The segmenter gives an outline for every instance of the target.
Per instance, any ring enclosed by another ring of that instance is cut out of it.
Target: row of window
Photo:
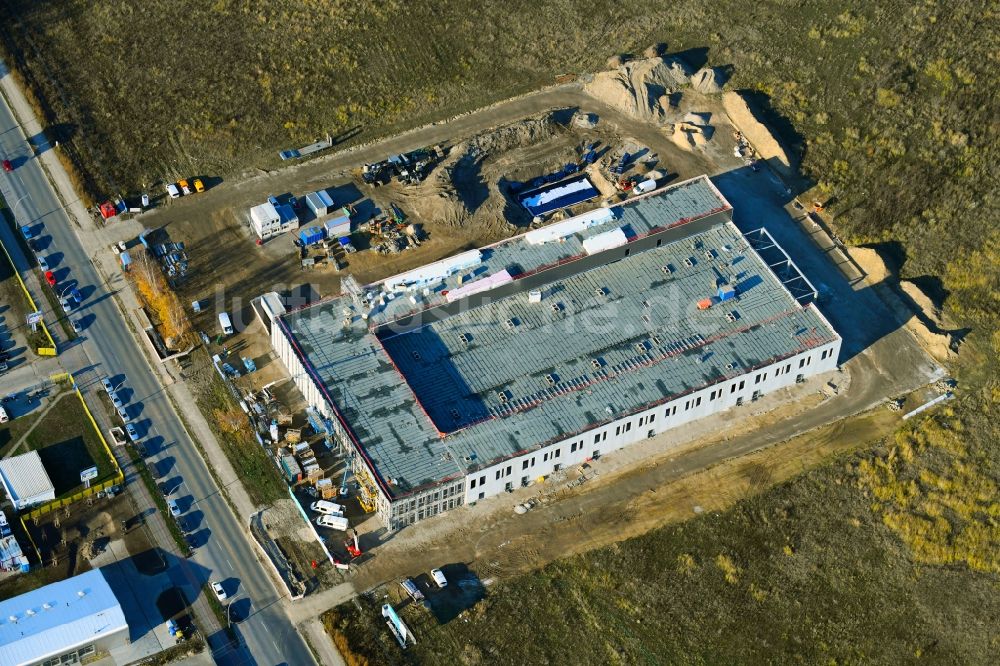
[[[41,666],[59,666],[62,664],[74,664],[81,663],[83,659],[95,653],[95,646],[92,644],[82,648],[42,662]]]
[[[702,396],[698,396],[685,401],[684,410],[699,407],[702,403]],[[632,421],[616,426],[615,435],[619,436],[630,431],[632,427]],[[730,394],[746,388],[746,380],[740,380],[730,385]],[[722,397],[724,388],[720,387],[709,392],[709,402]],[[654,422],[656,414],[650,414],[638,418],[638,426]],[[511,465],[501,470],[497,470],[495,480],[511,476]],[[775,377],[791,371],[792,364],[788,363],[783,367],[775,368]],[[550,458],[554,459],[560,456],[561,451],[558,447],[551,454],[547,452],[543,456],[543,462],[547,462]],[[595,445],[607,440],[607,432],[595,433],[594,440]],[[535,466],[535,457],[522,461],[522,471]],[[767,380],[768,372],[756,374],[753,384],[759,384]],[[583,449],[583,440],[571,443],[570,453]],[[664,418],[675,415],[677,411],[677,404],[666,408]],[[811,364],[811,355],[800,359],[799,369]],[[828,358],[833,352],[832,348],[821,352],[821,360]],[[479,476],[478,482],[480,486],[485,484],[486,476]],[[470,489],[477,487],[477,479],[473,478],[470,483]],[[654,436],[654,430],[649,430],[648,437]],[[760,391],[755,391],[754,398],[759,397]],[[597,457],[600,451],[594,451],[593,457]],[[529,477],[521,477],[523,482]],[[481,500],[484,493],[480,493]],[[506,485],[511,486],[511,482]]]
[[[443,499],[462,494],[462,484],[455,484],[436,491],[432,493],[428,493],[409,501],[408,504],[401,504],[401,511],[411,511],[419,507],[436,503]]]
[[[422,520],[462,505],[463,501],[462,497],[455,497],[435,505],[419,508],[415,513],[411,513],[407,516],[403,516],[400,520],[403,524],[412,524],[419,520]]]

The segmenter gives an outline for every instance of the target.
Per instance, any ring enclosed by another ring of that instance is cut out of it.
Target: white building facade
[[[632,413],[560,441],[520,455],[467,475],[465,485],[465,502],[471,503],[529,484],[542,477],[614,452],[642,440],[648,439],[690,422],[715,416],[727,410],[747,405],[772,392],[792,386],[812,376],[836,370],[842,340],[838,339],[833,343],[781,360],[659,404]]]

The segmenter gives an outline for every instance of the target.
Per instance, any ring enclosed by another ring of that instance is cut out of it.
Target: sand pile
[[[795,176],[792,160],[777,139],[763,123],[758,120],[741,94],[734,91],[730,91],[723,94],[723,104],[726,112],[734,126],[741,131],[746,140],[750,142],[760,156],[764,160],[782,176],[791,177]]]
[[[931,299],[915,284],[905,279],[897,283],[909,302],[905,304],[897,298],[892,299],[897,304],[893,309],[898,318],[932,357],[941,362],[953,360],[957,355],[958,341],[947,330],[955,328],[951,322],[944,318]],[[866,279],[869,284],[876,285],[887,281],[895,283],[895,277],[889,267],[874,248],[850,247],[848,253],[867,275]]]
[[[714,94],[721,93],[727,77],[723,71],[719,68],[703,68],[691,77],[690,81],[693,88],[698,91],[704,94]]]
[[[867,280],[870,284],[875,285],[884,281],[890,276],[890,270],[876,250],[871,248],[859,247],[848,247],[847,250],[849,255],[858,265],[867,276]]]
[[[614,69],[596,74],[591,82],[586,85],[585,92],[627,114],[640,119],[660,123],[664,122],[666,110],[669,106],[669,96],[675,89],[689,83],[691,74],[689,66],[677,56],[664,56],[628,62]]]
[[[695,112],[688,112],[680,122],[674,124],[672,138],[675,144],[687,150],[691,150],[703,147],[712,137],[714,133],[714,128],[710,123],[711,114],[706,112],[701,113]]]

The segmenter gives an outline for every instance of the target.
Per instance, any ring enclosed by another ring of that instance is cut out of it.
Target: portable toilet
[[[718,286],[718,298],[721,303],[735,298],[736,294],[735,287],[729,283]]]

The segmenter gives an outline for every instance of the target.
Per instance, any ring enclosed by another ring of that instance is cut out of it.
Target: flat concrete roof
[[[728,218],[729,206],[707,179],[697,179],[613,209],[614,218],[549,244],[531,245],[523,235],[483,250],[485,268],[475,276],[477,280],[506,270],[519,278],[493,290],[450,304],[440,285],[425,293],[422,286],[418,305],[405,295],[375,306],[367,321],[360,319],[356,302],[346,295],[284,316],[281,321],[392,496],[465,474],[683,394],[836,339],[836,334],[814,308],[799,305]],[[586,256],[584,240],[621,227],[632,242],[658,230],[661,244],[633,242],[600,255]],[[739,297],[699,311],[697,302],[715,295],[722,282],[734,283]],[[462,283],[461,273],[440,281],[452,289]],[[424,310],[419,320],[408,316],[420,305]],[[540,303],[528,295],[534,290],[543,292]],[[379,286],[370,285],[364,289],[370,296]]]

